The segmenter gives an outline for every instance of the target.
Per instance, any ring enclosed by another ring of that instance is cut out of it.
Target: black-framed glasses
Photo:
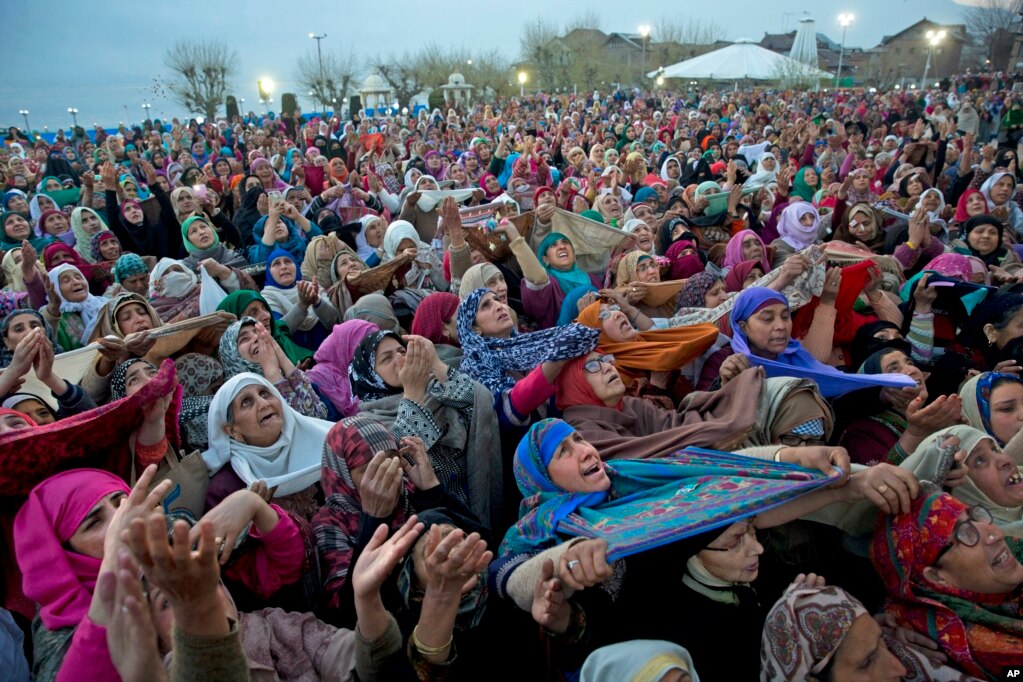
[[[617,312],[621,310],[620,306],[616,304],[611,304],[601,309],[598,316],[601,321],[605,321],[611,317],[612,313]]]
[[[605,364],[614,365],[616,360],[612,354],[605,354],[585,362],[584,361],[583,368],[585,372],[593,374],[601,372],[601,363]]]
[[[968,518],[956,524],[953,534],[954,541],[944,546],[935,559],[932,565],[937,565],[945,554],[958,543],[968,547],[975,547],[981,539],[981,534],[973,522],[993,523],[993,516],[984,506],[976,505],[968,509]]]

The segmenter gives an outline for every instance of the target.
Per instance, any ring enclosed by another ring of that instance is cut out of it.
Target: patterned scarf
[[[509,529],[498,553],[502,557],[537,553],[559,543],[565,537],[602,537],[608,541],[608,561],[638,553],[730,524],[829,484],[834,477],[791,464],[767,462],[739,455],[698,448],[685,448],[664,459],[620,460],[604,465],[612,485],[608,492],[579,493],[567,491],[554,484],[546,469],[560,443],[576,431],[561,419],[545,419],[534,424],[516,449],[513,466],[516,481],[523,497],[518,524]]]
[[[348,369],[348,376],[351,383],[353,393],[362,401],[372,401],[403,392],[403,388],[388,385],[376,371],[375,366],[377,348],[385,338],[393,338],[405,349],[405,344],[397,333],[387,330],[371,332],[363,338],[356,349],[351,363]]]
[[[967,673],[986,679],[995,679],[1003,666],[1018,664],[1023,634],[1023,622],[1020,618],[1020,591],[1018,587],[1012,594],[981,594],[950,587],[940,592],[922,576],[924,569],[933,565],[942,549],[951,542],[960,516],[969,506],[932,486],[929,491],[922,490],[912,502],[910,512],[896,515],[881,515],[875,528],[870,551],[871,560],[888,593],[885,611],[894,614],[899,623],[936,641],[955,667]],[[1009,549],[1018,559],[1023,553],[1023,543],[1017,538],[1007,538]]]
[[[351,474],[352,470],[367,465],[376,452],[397,449],[396,441],[381,423],[367,416],[359,415],[341,420],[330,429],[324,442],[321,481],[326,504],[311,519],[321,557],[324,563],[324,590],[330,597],[329,606],[337,607],[342,586],[347,582],[359,533],[362,515],[361,496]],[[396,508],[387,522],[391,531],[399,527],[413,511],[409,497],[416,489],[407,478],[403,479]]]
[[[600,332],[574,323],[521,335],[514,330],[509,338],[484,337],[473,330],[479,306],[484,296],[492,293],[489,289],[481,288],[473,291],[460,303],[457,314],[457,324],[463,351],[461,371],[484,385],[493,393],[499,393],[514,386],[515,382],[507,373],[511,371],[529,371],[547,361],[567,360],[590,352],[596,345]]]

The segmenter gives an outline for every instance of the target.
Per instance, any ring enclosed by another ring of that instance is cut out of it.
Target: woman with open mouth
[[[1020,588],[1023,584],[1023,567],[1020,563],[1021,547],[1017,538],[1008,538],[997,524],[991,511],[983,506],[969,504],[932,487],[918,494],[907,512],[881,517],[875,528],[871,549],[871,559],[885,587],[888,598],[883,609],[901,625],[927,637],[940,633],[935,639],[950,665],[963,672],[984,679],[997,679],[1005,666],[1018,665],[1023,647],[1023,623],[1019,615]]]

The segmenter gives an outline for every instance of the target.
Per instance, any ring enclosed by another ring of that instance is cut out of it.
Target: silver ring
[[[888,487],[886,484],[882,484],[876,489],[878,493],[882,494],[882,495],[886,493],[888,489]]]
[[[581,562],[578,560],[572,560],[567,563],[568,570],[572,570]]]

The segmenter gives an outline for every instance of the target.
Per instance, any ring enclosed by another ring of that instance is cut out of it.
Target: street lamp
[[[145,114],[144,119],[149,121],[149,112],[151,108],[152,105],[147,102],[144,101],[142,105],[143,110],[144,108]]]
[[[946,30],[941,30],[937,31],[929,30],[925,34],[929,44],[928,53],[923,76],[921,82],[921,88],[925,88],[933,52],[935,47],[943,40],[946,35]]]
[[[651,33],[651,27],[645,24],[638,27],[638,33],[643,37],[642,48],[642,54],[640,80],[642,83],[642,79],[645,73],[645,57],[648,39]]]
[[[318,96],[325,111],[325,104],[322,99],[322,92],[324,79],[321,45],[321,41],[327,37],[327,34],[317,35],[311,32],[308,34],[308,38],[316,40],[319,66],[319,82],[318,89],[320,92]]]
[[[854,15],[850,13],[843,13],[838,16],[838,22],[843,29],[841,46],[837,72],[835,82],[835,87],[839,87],[844,54],[844,50],[846,39],[846,34],[848,26],[854,21]]]
[[[25,124],[25,129],[26,133],[30,133],[30,126],[28,120],[29,110],[25,109],[20,109],[19,114],[24,118]]]
[[[266,103],[272,103],[272,99],[271,94],[274,87],[274,82],[269,77],[264,77],[257,81],[257,86],[261,104]]]
[[[73,107],[68,107],[67,112],[72,115],[73,119],[74,126],[77,127],[77,117],[78,109]]]
[[[518,81],[520,85],[520,98],[524,97],[524,86],[527,80],[527,75],[525,71],[520,71],[518,74]]]

